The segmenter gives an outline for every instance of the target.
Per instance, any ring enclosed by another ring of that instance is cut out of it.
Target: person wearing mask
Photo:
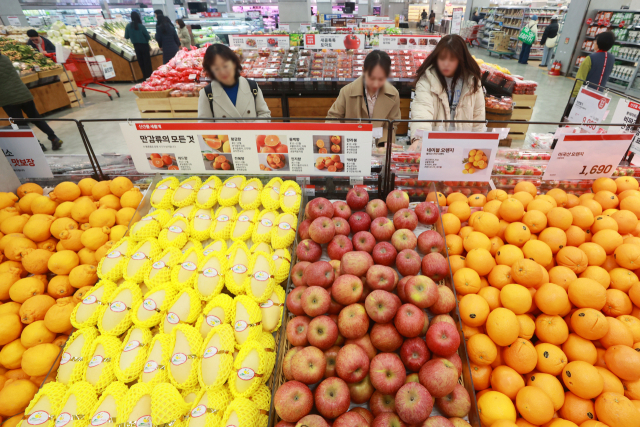
[[[54,45],[51,41],[44,37],[40,36],[36,30],[30,29],[26,33],[29,40],[27,44],[34,49],[44,54],[49,53],[55,53],[56,50]]]
[[[164,15],[163,11],[158,9],[154,11],[157,22],[156,27],[156,33],[155,37],[157,42],[163,53],[163,64],[168,63],[176,54],[180,48],[180,41],[174,27],[169,18]]]
[[[518,62],[521,64],[527,65],[530,52],[532,44],[528,44],[521,41],[522,45],[521,51]],[[525,27],[532,31],[537,39],[537,15],[532,15],[530,20]],[[534,37],[533,43],[535,43],[535,39]]]
[[[340,119],[344,118],[401,120],[400,107],[400,97],[397,90],[388,80],[391,70],[391,59],[386,52],[379,50],[374,50],[366,56],[363,66],[363,75],[341,89],[338,97],[331,107],[327,115],[327,119]],[[381,145],[387,140],[387,128],[385,127],[382,134]],[[372,122],[374,128],[383,126],[382,122]]]
[[[616,58],[608,52],[613,46],[615,42],[615,35],[610,31],[606,31],[596,35],[594,43],[594,47],[595,52],[586,57],[581,64],[576,76],[576,84],[571,97],[576,97],[578,94],[582,85],[582,80],[602,86],[605,86],[613,67]],[[597,88],[597,90],[602,91],[602,88]]]
[[[434,31],[435,19],[436,16],[434,11],[433,10],[430,12],[429,19],[429,32],[433,32]]]
[[[146,80],[152,75],[152,67],[150,53],[150,36],[147,30],[142,23],[140,15],[136,10],[131,13],[131,22],[126,26],[125,31],[124,38],[130,40],[134,47],[139,65],[143,75],[143,79]]]
[[[0,54],[0,94],[0,106],[10,118],[23,118],[23,112],[29,118],[42,118],[35,105],[32,94],[20,78],[12,64],[12,62],[7,56]],[[51,142],[53,150],[59,150],[63,142],[55,133],[47,123],[42,121],[37,121],[32,123],[45,134]],[[42,144],[40,144],[43,151],[47,151],[46,147]]]
[[[177,27],[178,25],[177,31],[180,42],[181,47],[189,49],[191,46],[191,36],[187,27],[182,19],[177,19],[176,21]]]
[[[463,38],[458,35],[446,35],[440,40],[433,52],[429,55],[416,72],[416,86],[415,95],[412,105],[411,118],[415,120],[485,120],[485,107],[484,94],[481,83],[481,72],[479,66],[468,50]],[[428,131],[432,130],[432,123],[421,122],[411,123],[412,150],[421,151],[421,137],[415,133],[419,130]],[[469,131],[484,131],[484,123],[464,123],[452,124],[445,124],[447,129]]]
[[[222,44],[213,44],[207,48],[203,61],[203,70],[211,79],[210,85],[200,90],[198,106],[198,118],[231,118],[254,117],[271,117],[270,111],[264,99],[262,92],[255,81],[240,76],[242,69],[239,57],[229,47]]]
[[[545,27],[540,43],[543,48],[543,52],[541,64],[538,66],[546,68],[552,51],[555,47],[557,45],[559,28],[557,16],[554,15],[551,19],[549,25]]]

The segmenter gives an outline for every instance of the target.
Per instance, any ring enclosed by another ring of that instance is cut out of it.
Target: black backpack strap
[[[204,87],[205,93],[206,94],[209,101],[212,116],[214,116],[213,107],[213,101],[212,88],[210,83],[209,85],[208,85]]]
[[[255,105],[256,101],[258,93],[258,85],[256,81],[251,79],[247,79],[247,83],[248,82],[252,93],[254,98],[254,103]],[[256,115],[257,113],[257,103],[255,107],[256,109]]]

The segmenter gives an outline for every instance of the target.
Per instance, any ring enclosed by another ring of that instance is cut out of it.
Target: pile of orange
[[[488,159],[486,155],[483,150],[477,149],[472,149],[468,154],[467,158],[463,159],[464,166],[463,173],[466,174],[472,174],[479,170],[486,169],[488,165]]]
[[[633,176],[615,179],[604,178],[594,181],[591,193],[575,196],[556,188],[540,196],[534,184],[524,181],[517,184],[511,196],[502,190],[491,190],[487,195],[439,194],[432,193],[426,198],[448,207],[442,218],[459,309],[482,426],[619,427],[640,427],[640,233],[640,194],[638,182]]]

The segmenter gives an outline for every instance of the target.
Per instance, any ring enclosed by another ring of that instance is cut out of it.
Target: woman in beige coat
[[[415,95],[411,109],[411,119],[416,120],[485,120],[485,107],[480,68],[469,52],[463,38],[457,35],[448,35],[443,37],[434,50],[417,70]],[[411,123],[412,149],[421,151],[421,136],[417,134],[418,130],[427,131],[443,126],[445,130],[463,130],[482,131],[486,128],[484,123],[464,123],[437,125],[424,122],[420,123]]]
[[[189,49],[192,45],[191,40],[191,36],[189,30],[182,19],[177,19],[176,21],[177,27],[177,31],[180,42],[181,48],[185,48]]]

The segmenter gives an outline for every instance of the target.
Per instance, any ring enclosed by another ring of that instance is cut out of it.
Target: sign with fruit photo
[[[433,51],[442,37],[439,35],[391,35],[381,34],[379,37],[379,47],[383,50],[403,50],[408,49]]]
[[[422,152],[419,165],[419,180],[458,180],[489,181],[499,142],[499,133],[426,132],[423,136]]]
[[[310,175],[343,173],[352,176],[369,176],[371,168],[371,156],[372,124],[294,123],[137,123],[134,127],[125,123],[121,127],[136,167],[139,172],[155,173],[161,170],[166,173],[177,172],[234,174],[259,171],[266,173],[293,175],[303,174]]]
[[[288,49],[290,45],[288,35],[281,36],[275,35],[229,35],[229,45],[233,48],[249,49],[272,48],[281,48]]]
[[[362,49],[365,45],[365,36],[362,34],[305,34],[305,48],[310,49]]]

